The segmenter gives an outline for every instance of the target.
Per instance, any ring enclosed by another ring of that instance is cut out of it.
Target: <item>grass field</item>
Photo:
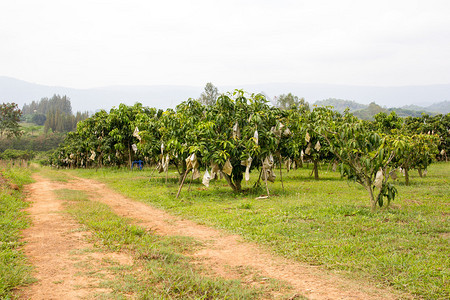
[[[20,124],[21,128],[24,132],[25,135],[35,136],[39,136],[39,135],[44,133],[44,126],[40,126],[33,123],[30,123],[22,122],[18,124]]]
[[[106,182],[112,188],[134,199],[142,201],[205,224],[224,229],[266,246],[273,251],[287,257],[312,264],[381,286],[391,286],[398,290],[429,299],[446,299],[450,297],[449,273],[450,267],[449,248],[450,228],[450,163],[437,163],[430,166],[427,177],[421,178],[412,173],[410,186],[405,186],[402,176],[396,183],[399,195],[390,206],[371,213],[367,192],[360,186],[340,179],[339,174],[327,171],[325,165],[320,173],[320,180],[316,181],[310,177],[311,169],[305,168],[283,174],[285,191],[282,190],[280,181],[269,185],[272,197],[265,199],[256,199],[264,191],[233,194],[224,180],[215,182],[207,189],[198,181],[193,182],[189,192],[187,183],[183,189],[180,197],[176,199],[178,176],[171,170],[168,185],[163,176],[153,174],[151,170],[131,171],[123,169],[75,170],[74,174]]]
[[[31,182],[31,171],[26,168],[0,166],[0,299],[9,299],[13,296],[12,291],[15,287],[32,282],[31,273],[31,268],[27,263],[26,259],[21,250],[20,235],[20,231],[30,225],[22,209],[28,205],[24,202],[24,196],[22,192],[23,185]],[[11,188],[11,183],[16,185],[17,190]]]

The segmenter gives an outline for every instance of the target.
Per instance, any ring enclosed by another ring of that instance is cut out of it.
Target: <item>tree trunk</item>
[[[423,177],[422,169],[420,168],[419,167],[418,172],[419,176],[422,177]]]
[[[223,172],[222,173],[222,174],[225,178],[228,184],[233,190],[234,192],[238,193],[242,191],[241,186],[241,184],[242,178],[237,178],[233,177],[233,175],[230,176]]]
[[[231,177],[227,174],[221,171],[228,184],[233,190],[235,192],[237,192],[237,188],[236,187],[232,181]]]
[[[129,157],[129,165],[130,171],[132,167],[131,152],[131,147],[129,143],[128,147],[129,145],[128,149]]]
[[[405,179],[405,183],[408,187],[409,183],[409,177],[408,168],[404,168]]]
[[[179,182],[178,183],[180,184],[186,171],[186,164],[185,160],[181,160],[181,170],[180,172],[180,167],[178,163],[175,164],[178,172],[180,176],[179,178]]]
[[[280,179],[282,187],[283,193],[285,191],[284,186],[282,175],[282,167],[280,163]]]
[[[314,162],[314,167],[313,165],[314,171],[314,176],[315,180],[319,180],[318,165],[318,161],[316,160],[312,161]]]
[[[364,186],[368,192],[369,194],[371,206],[371,211],[374,212],[376,211],[376,207],[377,203],[374,197],[373,191],[371,185],[366,183]]]
[[[236,192],[241,192],[242,190],[241,184],[241,180],[235,179],[234,180],[234,184],[236,188]]]

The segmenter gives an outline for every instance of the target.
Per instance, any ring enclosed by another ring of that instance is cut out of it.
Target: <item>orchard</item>
[[[189,174],[191,181],[200,178],[207,187],[210,180],[223,178],[234,192],[239,193],[243,191],[243,181],[248,181],[251,174],[258,179],[253,187],[264,186],[269,197],[270,182],[282,179],[281,165],[286,165],[287,172],[291,167],[301,167],[304,162],[312,162],[314,178],[320,180],[318,164],[329,164],[338,166],[342,176],[360,184],[367,190],[372,211],[395,199],[397,192],[392,180],[401,172],[405,173],[406,184],[410,183],[407,173],[416,168],[422,176],[426,171],[428,165],[437,159],[446,159],[449,135],[449,115],[443,116],[401,119],[394,114],[388,116],[382,113],[376,116],[374,122],[360,120],[348,112],[340,114],[327,107],[292,106],[288,109],[275,108],[262,94],[247,94],[241,90],[220,95],[214,104],[204,105],[192,99],[179,104],[175,110],[169,109],[165,111],[145,107],[138,103],[133,106],[122,105],[107,112],[102,110],[78,124],[76,131],[69,134],[51,159],[51,164],[56,167],[85,168],[99,168],[107,166],[126,166],[132,168],[132,161],[141,160],[167,174],[170,164],[179,172],[179,192]],[[277,175],[277,165],[281,169]]]

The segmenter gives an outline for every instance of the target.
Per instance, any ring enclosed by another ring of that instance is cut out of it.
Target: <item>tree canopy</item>
[[[6,136],[7,138],[18,137],[22,134],[19,124],[22,113],[17,104],[15,103],[2,103],[0,106],[0,137]]]
[[[295,96],[291,93],[286,94],[288,95],[283,94],[278,97],[276,97],[276,105],[278,108],[286,110],[294,108],[298,108],[305,111],[309,111],[309,103],[304,100],[306,99],[302,98],[297,97],[299,96]]]
[[[200,103],[207,106],[214,105],[216,101],[219,96],[218,88],[215,86],[210,82],[208,83],[207,83],[204,89],[204,92],[201,93],[199,100]]]

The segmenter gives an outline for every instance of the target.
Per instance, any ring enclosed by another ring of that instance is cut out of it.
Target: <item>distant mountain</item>
[[[387,113],[387,109],[382,107],[378,105],[374,102],[371,102],[366,108],[359,110],[353,112],[354,115],[359,118],[365,120],[373,120],[375,115],[381,112]]]
[[[423,107],[416,105],[409,105],[398,108],[399,107],[392,107],[390,108],[382,107],[374,102],[367,105],[358,103],[353,101],[338,99],[325,99],[327,100],[316,101],[313,105],[322,106],[332,106],[333,109],[341,113],[347,108],[356,116],[362,119],[372,120],[374,115],[380,112],[391,113],[389,112],[395,111],[398,116],[403,117],[411,116],[412,117],[420,117],[423,113],[431,115],[434,115],[438,113],[445,114],[449,112],[449,101],[440,102],[427,107]]]
[[[343,113],[347,108],[352,112],[363,109],[368,107],[368,105],[361,104],[354,101],[331,98],[330,99],[320,100],[321,101],[317,101],[312,105],[323,106],[332,106],[334,110],[339,111],[337,112]]]
[[[41,85],[7,77],[0,76],[0,102],[16,102],[21,107],[26,103],[39,100],[44,97],[51,97],[55,94],[66,95],[71,99],[73,111],[94,111],[100,109],[109,109],[122,103],[130,105],[139,102],[146,106],[161,108],[174,107],[178,104],[190,98],[198,98],[204,87],[160,85],[136,86],[115,86],[86,89],[78,89],[63,87]],[[250,93],[264,93],[270,100],[279,95],[290,93],[303,98],[310,103],[334,98],[341,99],[346,99],[367,105],[374,101],[379,105],[392,107],[393,106],[400,107],[406,105],[413,105],[429,106],[435,103],[444,103],[447,108],[433,107],[433,111],[441,112],[441,108],[448,110],[448,103],[450,99],[450,84],[438,85],[390,87],[355,86],[318,84],[271,83],[267,84],[261,84],[226,86],[217,86],[220,93],[231,91],[237,88],[242,89]]]
[[[420,117],[422,114],[435,115],[437,114],[434,112],[427,111],[422,108],[423,109],[416,109],[412,110],[403,108],[389,108],[386,113],[390,113],[391,111],[395,111],[396,114],[401,117]]]
[[[129,105],[139,102],[146,106],[161,108],[165,109],[171,107],[173,108],[181,102],[190,98],[198,98],[202,91],[203,87],[175,86],[116,86],[87,89],[77,89],[54,86],[48,86],[31,83],[7,77],[0,77],[0,102],[13,102],[18,103],[19,107],[23,107],[23,104],[39,100],[45,97],[51,97],[55,94],[66,95],[70,98],[73,111],[88,111],[93,112],[100,109],[108,110],[122,103]]]
[[[241,88],[249,92],[262,92],[271,97],[289,93],[289,92],[301,98],[303,97],[309,103],[332,98],[341,99],[345,99],[368,105],[369,103],[374,102],[382,106],[393,107],[399,107],[413,104],[423,106],[428,106],[434,103],[450,100],[450,84],[415,86],[382,87],[372,86],[357,86],[318,84],[279,83],[277,84],[265,84],[219,87],[219,91],[228,91],[237,88]]]
[[[407,105],[400,108],[403,109],[411,111],[418,111],[423,112],[438,113],[445,114],[450,113],[450,101],[442,101],[444,102],[435,103],[431,105],[424,107],[416,105]]]
[[[426,108],[427,111],[435,112],[439,113],[444,114],[450,113],[450,101],[442,101],[444,102],[435,103],[427,107]]]

